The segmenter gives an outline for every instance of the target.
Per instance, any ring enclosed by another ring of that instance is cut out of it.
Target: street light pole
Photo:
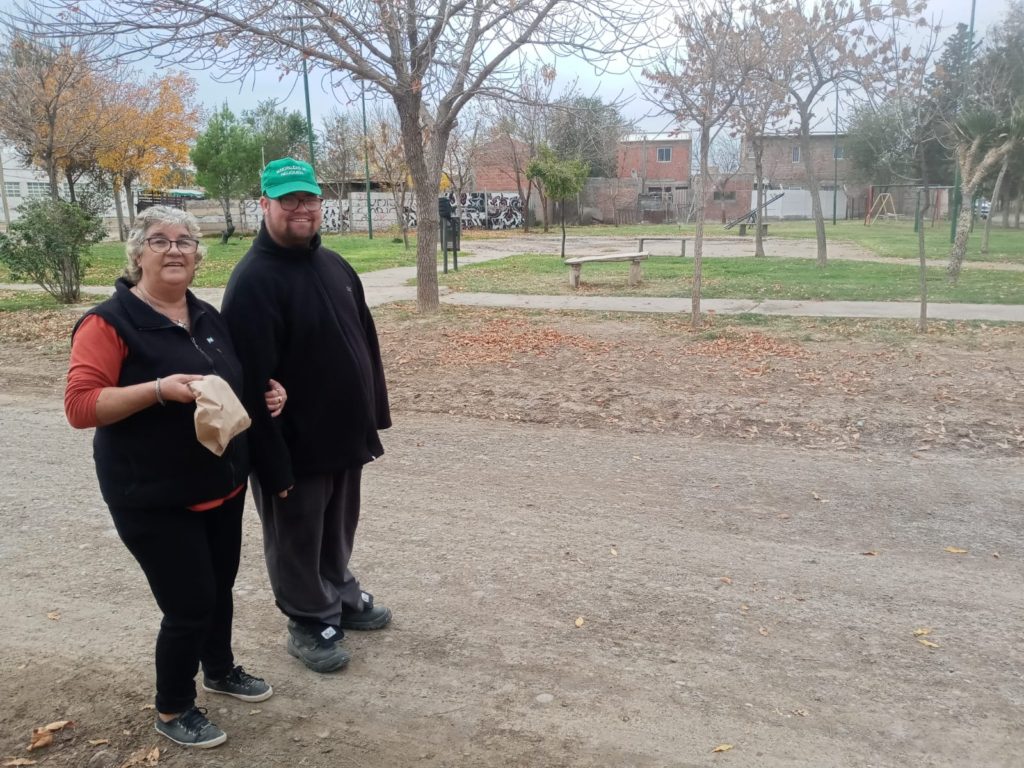
[[[959,160],[955,158],[954,175],[954,180],[952,192],[950,239],[951,243],[955,241],[957,223],[962,205],[962,196],[959,166]],[[967,85],[967,80],[970,68],[973,49],[973,39],[975,19],[976,0],[972,0],[971,7],[971,13],[966,58],[961,75],[962,80],[958,104],[962,101]]]
[[[368,230],[368,239],[373,240],[373,232],[371,202],[369,165],[369,143],[367,125],[365,91],[365,81],[360,79],[361,91],[362,119],[363,128],[364,148],[364,169]]]
[[[838,182],[838,123],[839,101],[839,89],[837,84],[835,95],[834,137],[834,146],[833,150],[834,158],[834,176],[833,199],[833,225],[837,225],[837,204]]]
[[[315,165],[314,142],[312,124],[307,62],[304,50],[302,56],[302,67],[307,125],[307,135],[309,150],[310,165],[313,167],[315,176]],[[304,23],[301,17],[299,18],[302,48],[305,49],[306,45],[306,38],[304,28]]]

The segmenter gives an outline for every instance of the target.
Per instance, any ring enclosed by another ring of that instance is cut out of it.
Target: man
[[[251,248],[232,272],[221,307],[244,370],[244,400],[253,422],[249,435],[254,469],[251,478],[253,494],[263,527],[265,558],[277,605],[289,617],[287,650],[316,672],[331,672],[346,665],[350,657],[338,643],[344,631],[381,629],[391,621],[391,610],[375,604],[348,568],[359,516],[361,467],[383,453],[377,430],[391,426],[388,400],[376,331],[358,275],[344,259],[321,245],[322,199],[311,165],[286,157],[267,164],[261,178],[263,223]],[[278,419],[271,419],[264,400],[265,383],[271,376],[283,384],[289,395],[287,408]]]

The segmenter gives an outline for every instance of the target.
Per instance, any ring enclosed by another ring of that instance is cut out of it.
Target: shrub
[[[11,224],[8,233],[0,236],[0,261],[7,265],[15,280],[29,279],[39,285],[60,303],[69,304],[79,301],[81,283],[88,264],[86,260],[90,247],[104,238],[107,234],[102,219],[77,205],[59,200],[39,199],[24,203],[18,209],[21,218]]]

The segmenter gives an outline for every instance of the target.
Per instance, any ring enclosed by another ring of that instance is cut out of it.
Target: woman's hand
[[[160,397],[166,402],[175,402],[188,403],[196,401],[197,394],[188,386],[190,382],[198,381],[203,379],[203,375],[183,374],[175,374],[165,377],[161,377],[158,381],[157,390]]]
[[[268,389],[265,393],[265,398],[266,404],[272,418],[275,418],[280,415],[287,400],[287,394],[283,386],[278,382],[271,378],[268,383]]]

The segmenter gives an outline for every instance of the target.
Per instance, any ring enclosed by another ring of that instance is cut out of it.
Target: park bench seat
[[[680,257],[686,257],[686,242],[688,238],[680,236],[638,236],[637,251],[644,251],[644,245],[646,241],[661,241],[680,242]]]
[[[571,287],[579,288],[582,265],[585,263],[630,261],[628,284],[632,286],[638,285],[642,279],[642,267],[641,262],[649,257],[650,253],[641,251],[630,253],[617,253],[567,258],[564,263],[570,266],[569,282]]]

